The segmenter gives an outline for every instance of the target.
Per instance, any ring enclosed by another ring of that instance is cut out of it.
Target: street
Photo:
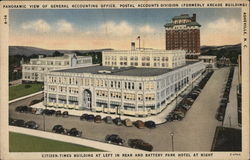
[[[19,101],[11,104],[9,112],[11,118],[27,120],[33,120],[40,125],[39,129],[44,130],[43,126],[44,118],[45,118],[45,131],[51,131],[54,125],[59,124],[63,125],[65,128],[69,129],[74,127],[83,132],[82,137],[89,139],[100,141],[104,141],[105,136],[109,134],[117,134],[127,142],[129,138],[139,138],[153,145],[153,151],[173,151],[210,151],[213,140],[216,127],[222,124],[215,119],[216,111],[219,105],[220,97],[222,93],[225,81],[229,72],[229,68],[223,68],[214,71],[214,73],[192,106],[183,120],[166,123],[159,125],[154,129],[147,129],[149,128],[139,129],[135,127],[117,126],[115,124],[97,123],[84,121],[80,121],[79,117],[74,116],[70,116],[67,118],[52,116],[37,115],[26,113],[18,113],[14,111],[16,106],[28,104],[32,99],[41,98],[42,95]]]

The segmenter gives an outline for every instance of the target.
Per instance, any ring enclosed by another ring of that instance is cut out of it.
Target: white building
[[[181,51],[177,51],[177,53],[169,52],[162,53],[158,51],[149,50],[149,51],[133,50],[135,51],[121,51],[103,52],[103,60],[104,66],[95,65],[95,66],[84,67],[65,69],[48,72],[45,78],[44,99],[44,104],[49,107],[64,108],[80,110],[89,110],[95,112],[99,112],[137,116],[147,116],[157,114],[167,107],[172,100],[201,75],[205,68],[204,63],[200,61],[185,62],[182,58],[182,54],[185,58],[185,53]],[[153,64],[158,62],[154,62],[154,57],[160,57],[158,68]],[[163,61],[162,60],[163,56],[168,58],[166,66],[162,66]],[[151,57],[147,62],[142,62],[143,57]],[[138,57],[137,60],[132,61],[130,57]],[[143,67],[142,63],[151,63]],[[135,64],[137,61],[138,65],[131,66],[131,63]],[[119,64],[123,61],[123,65]],[[119,59],[123,57],[122,61]],[[127,57],[126,61],[123,59]]]
[[[198,59],[202,61],[203,61],[207,68],[214,68],[212,69],[216,68],[217,64],[216,56],[199,56]]]
[[[75,67],[87,66],[92,65],[92,57],[88,56],[76,56],[76,54],[70,53],[68,54],[64,54],[64,56],[60,57],[44,57],[40,55],[39,58],[30,59],[30,62],[26,64],[22,64],[22,81],[32,81],[43,82],[44,80],[44,73],[51,70],[62,69],[64,68]]]
[[[163,50],[143,49],[136,49],[132,48],[131,50],[118,50],[104,51],[103,53],[102,60],[103,66],[109,66],[124,67],[133,66],[137,67],[156,68],[173,68],[185,65],[185,56],[186,52],[183,50]]]

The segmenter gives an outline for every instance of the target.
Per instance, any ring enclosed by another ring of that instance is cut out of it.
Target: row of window
[[[30,63],[34,65],[69,65],[69,61],[31,61]]]
[[[153,57],[152,59],[155,61],[161,61],[159,60],[164,61],[168,61],[168,57]],[[112,58],[108,57],[110,56],[106,56],[105,59],[105,61],[116,61],[116,57],[114,57],[112,55]],[[142,59],[140,60],[145,61],[150,61],[150,57],[149,56],[145,56],[140,58]],[[128,58],[124,56],[125,57],[120,57],[120,61],[126,62],[128,59]],[[130,57],[130,61],[138,61],[138,57]]]
[[[70,87],[69,86],[67,91],[67,87],[63,86],[59,86],[57,91],[57,86],[49,85],[48,90],[49,91],[55,92],[59,91],[57,92],[62,92],[66,93],[67,92],[73,94],[78,94],[79,93],[78,88]]]
[[[131,100],[135,101],[136,99],[136,94],[130,93],[124,93],[124,99],[126,100],[130,100],[131,102]],[[100,90],[96,91],[96,96],[99,97],[103,97],[107,98],[108,97],[108,93],[107,91],[103,91]],[[113,98],[118,99],[120,100],[122,95],[121,92],[110,92],[110,97]],[[155,95],[153,94],[145,94],[144,98],[146,102],[147,101],[155,100]],[[143,96],[142,94],[138,94],[137,97],[138,101],[143,101]]]

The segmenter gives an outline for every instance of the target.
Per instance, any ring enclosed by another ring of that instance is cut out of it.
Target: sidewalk
[[[232,84],[230,93],[229,98],[229,103],[227,104],[227,108],[225,114],[223,125],[225,127],[240,129],[240,127],[238,125],[238,119],[237,102],[237,94],[238,76],[238,67],[235,67],[234,72]]]
[[[72,110],[60,108],[47,107],[47,109],[52,109],[64,111],[68,111],[69,115],[81,116],[84,113],[96,115],[99,115],[103,117],[109,116],[113,118],[113,119],[119,117],[123,120],[127,118],[128,118],[133,121],[135,121],[140,120],[145,122],[146,121],[152,120],[153,121],[157,124],[161,124],[167,121],[165,119],[170,112],[176,107],[176,103],[178,104],[183,98],[179,96],[178,96],[176,101],[176,98],[160,113],[159,114],[147,117],[136,117],[120,115],[112,114],[100,113],[88,111],[80,110]],[[192,89],[192,87],[196,85],[202,78],[202,76],[201,76],[193,83],[194,84],[189,86],[180,94],[185,94],[189,93]],[[45,109],[45,107],[42,102],[32,106],[32,107],[37,108],[41,108]]]
[[[72,143],[76,144],[90,147],[106,151],[114,151],[118,153],[123,153],[127,152],[131,153],[136,152],[144,152],[146,151],[130,148],[106,143],[90,140],[85,139],[81,138],[64,135],[48,132],[41,131],[32,129],[23,128],[19,127],[9,126],[9,131],[20,133],[28,135],[40,137],[48,139],[56,140],[65,142],[70,143]]]
[[[9,100],[9,104],[14,102],[28,98],[39,94],[43,93],[43,91],[40,91],[26,96],[25,96],[15,99],[14,99],[10,101]]]

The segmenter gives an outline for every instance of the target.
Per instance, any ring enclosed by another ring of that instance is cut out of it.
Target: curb
[[[14,102],[28,98],[42,93],[45,91],[40,91],[26,96],[25,96],[15,99],[14,99],[10,101],[9,100],[9,104]]]

